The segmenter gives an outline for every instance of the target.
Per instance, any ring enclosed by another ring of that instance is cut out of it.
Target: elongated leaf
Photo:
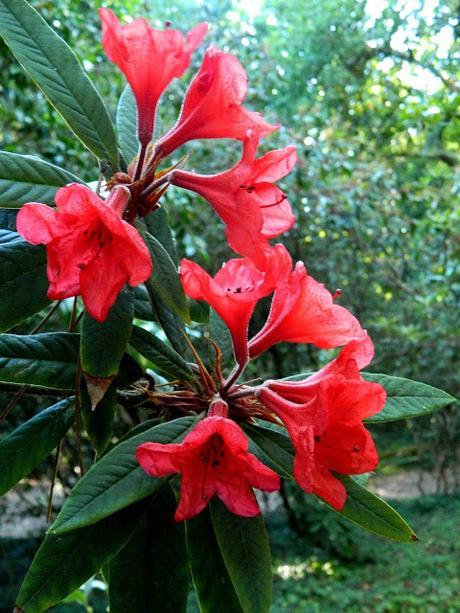
[[[12,232],[16,232],[16,219],[18,211],[17,209],[10,209],[0,208],[0,229],[4,230],[8,230]]]
[[[178,613],[185,612],[188,593],[188,571],[184,524],[174,522],[174,514],[177,502],[169,484],[165,483],[151,501],[143,518],[125,546],[109,563],[109,596],[111,613],[125,613],[129,611],[164,613]]]
[[[6,492],[25,476],[52,452],[74,421],[74,398],[69,398],[58,403],[41,412],[22,424],[7,436],[0,440],[0,465],[4,468],[0,472],[0,496]]]
[[[73,182],[84,183],[78,177],[62,169],[36,157],[0,151],[0,207],[17,208],[28,202],[40,202],[50,204],[54,203],[54,196],[58,188]]]
[[[155,492],[162,485],[162,480],[149,477],[138,464],[135,455],[138,445],[147,442],[155,442],[166,443],[179,442],[196,423],[196,417],[184,417],[151,428],[117,445],[97,462],[75,486],[56,520],[49,530],[53,533],[62,534],[93,523]]]
[[[167,211],[163,208],[159,208],[148,215],[143,219],[148,231],[164,248],[177,268],[179,265],[179,261],[171,228],[168,220]]]
[[[107,447],[112,437],[113,431],[113,425],[116,409],[116,388],[114,383],[107,391],[102,399],[98,404],[95,410],[92,410],[90,397],[86,391],[82,389],[81,400],[81,412],[85,429],[98,456],[102,454]]]
[[[48,282],[46,275],[46,254],[45,247],[30,245],[16,233],[0,229],[0,331],[5,331],[44,308],[49,302],[47,298]]]
[[[41,16],[24,0],[0,0],[0,33],[19,62],[30,75],[82,143],[100,159],[107,159],[115,171],[118,167],[118,154],[116,136],[109,116],[101,97],[80,65],[74,53],[62,39],[52,30]]]
[[[380,383],[385,389],[387,393],[387,401],[383,410],[365,421],[369,423],[378,423],[410,418],[428,414],[454,403],[457,399],[446,392],[424,383],[404,378],[378,373],[372,373],[362,372],[361,374],[364,379],[371,382]],[[303,380],[314,373],[309,372],[288,377],[284,380]]]
[[[140,285],[134,288],[134,312],[135,318],[140,319],[146,321],[155,321],[155,317],[149,297],[147,290],[144,285]]]
[[[222,353],[222,360],[224,365],[229,365],[234,359],[233,342],[229,331],[225,323],[213,309],[211,308],[209,322],[209,336],[219,347]]]
[[[122,510],[98,523],[74,532],[70,535],[58,536],[48,534],[35,556],[21,587],[16,604],[27,613],[41,613],[67,596],[93,575],[123,547],[142,518],[144,511],[144,502]]]
[[[280,431],[266,427],[246,424],[244,429],[250,439],[250,451],[256,455],[267,465],[284,477],[292,479],[293,463],[294,450],[290,439]]]
[[[410,542],[416,540],[416,536],[413,531],[407,523],[390,505],[367,489],[356,482],[353,478],[342,475],[336,475],[342,482],[346,488],[347,492],[347,499],[344,507],[339,513],[348,519],[374,533],[385,536],[394,540],[405,542]]]
[[[158,369],[169,377],[188,380],[193,378],[193,373],[185,360],[172,348],[151,333],[134,325],[130,341],[130,345],[135,348],[138,352],[154,364]]]
[[[155,309],[156,316],[173,348],[181,355],[184,356],[189,355],[190,351],[185,339],[185,329],[182,321],[179,317],[169,310],[160,297],[155,292],[151,291],[151,286],[147,286],[147,288],[153,309]]]
[[[217,498],[210,502],[210,513],[218,545],[225,565],[243,611],[247,613],[264,613],[269,611],[271,601],[272,583],[271,558],[269,542],[262,515],[250,518],[241,517],[230,512]]]
[[[81,354],[82,368],[84,372],[94,377],[111,377],[118,373],[120,363],[126,349],[131,333],[134,310],[134,296],[131,288],[125,287],[120,293],[115,303],[111,308],[105,321],[100,323],[93,319],[87,312],[84,316],[81,337]]]
[[[128,164],[138,155],[139,149],[139,142],[137,138],[137,108],[134,96],[129,85],[127,85],[121,95],[117,106],[116,121],[119,141],[121,150],[127,164]]]
[[[225,602],[225,613],[243,613],[243,610],[225,564],[220,547],[217,541],[209,511],[207,508],[191,520],[186,522],[187,546],[190,566],[193,583],[200,605],[200,610],[206,613],[211,613],[220,609]]]
[[[415,539],[414,533],[405,521],[391,506],[367,489],[359,484],[351,477],[336,474],[336,477],[340,479],[347,490],[347,500],[342,510],[338,511],[330,507],[334,511],[374,533],[407,543]],[[250,425],[244,428],[252,441],[251,451],[262,460],[283,476],[292,475],[292,459],[294,450],[288,437],[276,429]],[[288,460],[291,454],[291,461]]]
[[[190,323],[190,317],[188,303],[183,290],[176,265],[160,242],[148,232],[144,231],[142,233],[151,255],[153,264],[153,272],[151,278],[146,282],[146,286],[149,293],[158,294],[167,307],[168,307],[186,323]]]
[[[75,386],[76,368],[79,339],[79,335],[61,332],[30,335],[0,334],[0,381],[11,383],[66,390],[73,390]]]
[[[380,383],[385,389],[387,393],[387,400],[384,409],[380,412],[366,420],[367,422],[376,423],[399,420],[428,414],[449,405],[456,401],[454,397],[444,391],[423,383],[404,378],[386,375],[384,374],[362,373],[364,378],[369,381]]]

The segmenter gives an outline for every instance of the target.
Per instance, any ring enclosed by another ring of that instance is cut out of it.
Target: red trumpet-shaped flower
[[[366,383],[361,379],[360,370],[370,363],[374,355],[374,349],[373,344],[369,336],[366,334],[360,339],[349,343],[340,351],[339,355],[316,373],[304,379],[298,380],[267,380],[264,385],[284,398],[289,401],[303,404],[310,400],[316,395],[318,384],[325,378],[332,375],[340,375],[349,381],[362,381],[371,394],[375,394],[378,389],[380,399],[376,406],[383,406],[386,396],[385,390],[382,386],[372,383]]]
[[[294,466],[294,475],[297,482],[305,491],[316,494],[337,509],[343,508],[346,498],[345,486],[332,473],[347,474],[360,474],[375,469],[379,460],[370,433],[363,427],[362,420],[382,409],[385,402],[385,393],[380,385],[356,380],[349,381],[343,376],[331,376],[327,375],[318,383],[313,383],[309,388],[305,386],[303,397],[304,403],[292,402],[282,395],[263,385],[258,392],[258,399],[282,420],[288,431],[295,449]]]
[[[247,94],[247,76],[242,66],[235,56],[223,52],[216,48],[209,48],[206,53],[201,68],[192,81],[186,94],[180,116],[176,124],[158,143],[158,147],[166,156],[186,142],[194,139],[227,138],[244,140],[249,129],[261,137],[275,131],[279,126],[267,124],[259,113],[249,111],[241,105]]]
[[[274,238],[291,227],[296,222],[286,195],[274,183],[289,173],[295,164],[297,159],[295,147],[291,146],[272,151],[256,160],[256,153],[259,137],[250,135],[245,141],[242,158],[238,164],[228,171],[213,175],[203,175],[177,170],[172,173],[171,183],[198,193],[208,201],[226,225],[226,234],[229,245],[233,250],[241,255],[249,257],[262,269],[266,266],[266,253],[269,239]]]
[[[255,357],[276,343],[285,341],[299,343],[311,343],[320,348],[334,348],[347,343],[352,340],[360,338],[365,334],[358,321],[346,308],[333,304],[333,297],[327,289],[308,275],[303,264],[299,261],[288,278],[279,283],[274,294],[268,319],[263,328],[251,340],[249,345],[251,357]]]
[[[138,112],[138,136],[141,143],[146,146],[151,140],[157,103],[163,92],[173,79],[181,76],[189,65],[192,52],[201,44],[209,26],[204,23],[199,24],[185,36],[181,32],[172,29],[160,30],[151,28],[145,19],[137,19],[123,26],[110,9],[102,8],[98,10],[102,21],[103,37],[102,41],[105,52],[111,61],[117,64],[128,80],[137,102]]]
[[[152,265],[149,251],[135,228],[121,219],[129,197],[129,191],[123,187],[116,187],[105,202],[87,187],[79,184],[70,184],[58,190],[55,197],[57,210],[41,203],[28,203],[23,206],[17,215],[17,230],[31,244],[47,244],[47,272],[49,283],[48,298],[58,300],[81,294],[85,306],[92,317],[101,322],[105,320],[110,309],[126,282],[135,287],[144,281],[151,275]]]
[[[224,417],[212,416],[200,421],[192,432],[187,435],[181,444],[146,443],[139,447],[136,455],[141,466],[149,475],[157,477],[166,477],[176,473],[182,473],[180,502],[175,514],[176,521],[190,519],[202,511],[216,493],[230,511],[238,515],[249,517],[259,514],[260,510],[251,487],[267,491],[277,491],[280,486],[279,476],[248,452],[248,440],[236,423]]]
[[[260,271],[249,258],[233,259],[226,262],[213,278],[197,264],[187,259],[181,260],[181,279],[186,294],[191,298],[208,302],[226,324],[231,334],[236,358],[239,364],[245,363],[248,358],[247,332],[250,318],[259,299],[267,295],[274,289],[274,273],[282,274],[282,263],[285,250],[279,245],[277,249],[273,248],[274,271],[265,273]]]

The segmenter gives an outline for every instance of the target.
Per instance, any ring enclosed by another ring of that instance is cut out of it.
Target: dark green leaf
[[[222,604],[225,603],[225,613],[242,613],[243,611],[236,592],[222,556],[222,552],[218,544],[208,507],[186,524],[187,544],[189,560],[193,583],[200,605],[200,610],[206,613],[211,613],[222,608]]]
[[[88,313],[84,314],[81,337],[81,354],[82,368],[85,373],[95,377],[110,377],[117,374],[131,334],[132,324],[134,313],[134,296],[131,288],[125,287],[120,293],[116,301],[110,310],[106,320],[102,323],[97,322]]]
[[[70,390],[75,389],[76,366],[78,353],[79,335],[61,332],[28,335],[0,334],[0,381],[5,382],[57,389]]]
[[[9,434],[0,440],[0,465],[4,468],[0,472],[0,495],[5,493],[49,455],[74,422],[74,398],[69,398],[58,403],[41,412],[22,424]]]
[[[179,265],[179,261],[171,228],[169,223],[167,214],[165,208],[160,208],[147,215],[143,220],[149,233],[162,245],[169,255],[176,267],[176,271]]]
[[[189,354],[189,348],[185,339],[185,329],[182,320],[176,315],[169,310],[159,296],[154,292],[150,291],[150,287],[148,285],[149,296],[159,322],[172,346],[180,355],[185,356]]]
[[[23,239],[17,233],[0,229],[0,331],[4,331],[41,310],[48,304],[47,293],[49,283],[46,274],[46,253],[44,247],[31,245]]]
[[[246,424],[244,429],[250,439],[250,451],[256,455],[264,463],[284,477],[292,479],[293,461],[294,450],[290,439],[283,432],[267,427]]]
[[[17,208],[28,202],[38,202],[52,204],[57,189],[69,183],[76,182],[82,183],[82,181],[74,175],[58,167],[43,161],[36,157],[0,151],[0,207]]]
[[[398,541],[409,542],[416,540],[416,536],[405,520],[389,505],[383,500],[364,487],[358,484],[353,478],[343,475],[336,475],[344,485],[347,491],[347,499],[345,505],[342,510],[338,511],[341,515],[372,532]]]
[[[155,321],[155,314],[154,314],[147,290],[143,284],[134,288],[134,314],[135,318],[140,319],[146,321]]]
[[[62,534],[93,523],[155,492],[162,485],[162,480],[149,477],[138,464],[135,455],[138,445],[147,442],[155,442],[166,443],[179,442],[196,423],[196,417],[184,417],[151,428],[117,445],[97,462],[75,486],[55,522],[50,529],[51,533]]]
[[[269,543],[262,515],[250,518],[241,517],[230,512],[219,499],[213,499],[210,504],[210,513],[218,545],[227,571],[244,613],[268,613],[271,602],[272,582],[271,560]]]
[[[118,166],[118,153],[116,137],[110,118],[101,97],[80,65],[74,53],[68,46],[48,25],[35,9],[24,0],[0,0],[0,34],[5,40],[18,61],[30,75],[76,135],[99,159],[108,159],[115,171]]]
[[[8,230],[12,232],[16,232],[16,220],[18,209],[8,209],[2,208],[0,211],[0,229],[4,230]]]
[[[148,232],[143,231],[142,233],[151,255],[153,264],[153,271],[150,279],[145,283],[149,294],[158,294],[166,306],[187,323],[190,323],[190,319],[188,303],[184,293],[178,272],[177,266],[173,261],[166,250],[159,241]]]
[[[108,390],[102,399],[98,404],[94,411],[91,407],[91,401],[87,392],[82,389],[81,398],[81,410],[84,426],[90,440],[99,457],[107,447],[111,439],[113,431],[113,422],[116,410],[116,388],[114,383]]]
[[[193,373],[185,360],[172,348],[151,333],[134,325],[130,341],[130,345],[135,348],[138,352],[154,364],[164,374],[173,378],[184,379],[189,379],[193,378]]]
[[[233,343],[230,333],[226,325],[216,312],[212,309],[210,310],[209,327],[209,336],[219,347],[222,353],[222,360],[224,365],[228,365],[234,360]]]
[[[174,515],[177,503],[169,483],[165,483],[149,503],[143,518],[125,546],[109,563],[109,596],[111,613],[125,613],[129,611],[164,613],[185,611],[188,592],[188,571],[184,524],[174,522]]]
[[[387,393],[387,400],[384,409],[380,412],[366,420],[367,422],[376,423],[392,421],[425,415],[449,405],[457,400],[448,393],[426,384],[408,379],[383,374],[367,373],[362,373],[363,377],[368,381],[381,384],[385,389]]]
[[[209,304],[203,301],[189,299],[190,310],[190,314],[192,321],[199,323],[206,324],[209,322],[210,316],[210,309]]]
[[[137,108],[134,96],[129,85],[127,85],[121,95],[118,103],[116,117],[116,122],[121,151],[128,165],[138,154],[139,150],[139,142],[137,138]]]
[[[60,601],[100,570],[103,565],[122,548],[143,516],[144,503],[140,503],[110,516],[102,521],[74,532],[70,535],[58,536],[48,534],[35,556],[21,587],[16,604],[27,613],[41,613]]]

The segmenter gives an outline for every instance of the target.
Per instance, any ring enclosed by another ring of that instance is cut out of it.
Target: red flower
[[[385,389],[381,386],[373,383],[365,383],[362,379],[359,371],[372,361],[374,354],[374,346],[367,332],[361,339],[348,343],[340,352],[337,357],[313,375],[301,380],[267,380],[264,385],[291,402],[304,403],[310,400],[315,396],[318,383],[326,377],[332,375],[341,375],[347,380],[363,381],[368,390],[379,389],[380,399],[376,406],[381,406],[373,412],[376,412],[382,408],[386,397]]]
[[[79,184],[70,184],[58,190],[55,197],[57,210],[41,203],[28,203],[23,206],[17,215],[17,230],[31,244],[47,244],[47,273],[50,284],[47,297],[58,300],[81,294],[85,306],[92,317],[101,322],[105,320],[110,309],[126,282],[136,287],[151,275],[152,265],[148,250],[136,229],[121,219],[122,214],[130,193],[123,187],[114,188],[106,202],[102,200],[87,187]]]
[[[258,393],[259,400],[282,420],[288,431],[295,449],[294,466],[294,476],[299,485],[307,492],[316,494],[337,509],[343,508],[346,498],[345,486],[332,473],[349,474],[359,474],[373,470],[378,465],[378,456],[370,434],[363,426],[362,420],[382,409],[385,402],[385,393],[381,385],[354,380],[348,380],[343,376],[331,376],[327,375],[318,383],[312,383],[310,387],[304,385],[303,403],[293,402],[287,399],[283,389],[283,397],[268,387],[261,387]],[[297,395],[301,390],[295,389]]]
[[[334,348],[347,343],[352,340],[360,338],[365,334],[356,318],[345,308],[333,304],[333,297],[327,289],[308,275],[303,264],[299,261],[290,276],[279,284],[275,291],[269,316],[263,328],[249,343],[251,357],[255,357],[276,343],[285,341],[299,343],[311,343],[321,348]]]
[[[249,136],[245,141],[241,161],[228,171],[210,176],[196,174],[179,170],[173,171],[171,182],[175,185],[194,191],[206,198],[226,225],[226,234],[228,242],[232,249],[241,255],[249,257],[261,268],[267,263],[264,254],[268,246],[268,240],[277,236],[290,228],[296,222],[286,195],[274,183],[289,173],[295,164],[297,157],[295,147],[291,146],[272,151],[257,159],[255,157],[259,140],[258,136]]]
[[[216,48],[209,48],[206,53],[200,70],[192,81],[186,94],[180,116],[176,125],[158,142],[158,148],[162,150],[163,155],[167,155],[191,139],[231,138],[244,141],[248,130],[252,130],[261,138],[280,127],[266,123],[260,114],[246,110],[242,105],[247,93],[247,75],[237,58]]]
[[[181,76],[189,65],[192,52],[200,45],[209,28],[206,23],[199,24],[184,37],[182,33],[174,29],[157,30],[150,27],[145,19],[137,19],[126,25],[122,26],[113,12],[105,7],[98,11],[102,21],[103,43],[104,49],[109,59],[117,65],[126,77],[136,98],[138,109],[138,136],[141,143],[146,146],[151,140],[157,103],[163,92],[173,79]]]
[[[181,260],[181,279],[186,294],[191,298],[208,302],[226,324],[232,336],[236,359],[241,364],[245,363],[248,358],[247,331],[250,318],[259,299],[273,291],[275,274],[281,274],[285,249],[280,245],[272,249],[273,255],[273,269],[268,273],[260,272],[251,260],[247,258],[228,260],[213,278],[197,264],[187,259]]]
[[[139,447],[136,454],[140,465],[150,475],[156,477],[166,477],[178,472],[182,474],[180,502],[175,514],[176,521],[188,520],[201,512],[216,493],[230,511],[238,515],[249,517],[259,514],[260,510],[251,487],[267,491],[277,491],[280,486],[280,480],[278,475],[259,461],[256,457],[248,452],[248,440],[235,422],[223,417],[214,416],[206,418],[198,423],[192,432],[187,435],[181,444],[146,443]]]

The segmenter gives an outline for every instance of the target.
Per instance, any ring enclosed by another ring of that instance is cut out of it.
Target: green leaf
[[[141,231],[151,255],[153,264],[153,271],[151,276],[146,282],[146,286],[149,294],[158,294],[166,306],[187,323],[191,323],[188,304],[186,297],[184,293],[176,265],[160,242],[148,232]]]
[[[353,478],[343,475],[336,474],[335,476],[342,481],[347,490],[347,500],[342,510],[338,511],[329,505],[331,509],[364,528],[374,533],[400,541],[407,542],[414,540],[415,535],[403,518],[388,504],[370,491],[356,482]],[[252,425],[246,425],[245,430],[252,442],[250,449],[256,456],[283,476],[292,476],[292,462],[294,451],[289,437],[277,429]]]
[[[162,372],[169,377],[189,380],[193,378],[193,373],[186,361],[173,349],[154,335],[140,327],[134,326],[130,341],[130,345],[151,362]]]
[[[250,451],[260,459],[265,464],[284,477],[292,479],[294,449],[293,448],[290,438],[280,430],[267,427],[247,424],[243,427],[250,440]]]
[[[16,221],[18,209],[10,209],[0,208],[0,229],[4,230],[8,230],[12,232],[16,232]]]
[[[82,389],[81,398],[81,411],[84,427],[93,446],[99,456],[104,452],[110,442],[113,432],[113,425],[116,409],[116,388],[114,383],[108,390],[98,404],[95,410],[92,410],[90,397],[86,391]]]
[[[17,208],[28,202],[37,202],[53,204],[56,191],[61,187],[71,182],[83,183],[83,181],[71,173],[40,159],[36,157],[0,151],[0,207]]]
[[[143,284],[134,288],[134,314],[135,318],[140,319],[146,321],[155,321],[155,314],[154,314],[147,290]]]
[[[31,335],[0,334],[0,381],[10,383],[65,390],[73,390],[75,386],[76,369],[79,340],[79,334],[57,332]]]
[[[383,374],[367,373],[362,373],[365,380],[381,384],[385,389],[387,393],[387,400],[384,409],[380,412],[365,421],[369,423],[378,423],[392,421],[425,415],[449,405],[455,402],[455,398],[446,392],[426,384],[408,379]]]
[[[4,468],[0,473],[0,495],[2,495],[28,474],[51,453],[71,426],[74,420],[74,398],[70,398],[60,402],[37,414],[0,440],[0,465]]]
[[[210,504],[210,513],[218,545],[226,568],[233,585],[242,609],[246,613],[263,613],[268,612],[271,604],[272,582],[270,547],[262,515],[250,518],[241,517],[230,512],[219,499],[213,499]]]
[[[106,319],[103,323],[99,323],[86,312],[83,318],[81,338],[81,360],[84,373],[96,377],[114,377],[118,372],[121,360],[125,352],[131,333],[134,310],[134,296],[131,288],[125,287],[120,293],[116,301],[110,310]]]
[[[424,383],[404,378],[377,373],[361,372],[362,376],[365,380],[381,384],[387,392],[387,401],[383,410],[371,417],[366,419],[366,423],[379,423],[393,421],[426,415],[454,403],[457,399],[446,392]],[[288,377],[284,379],[293,381],[305,379],[314,373],[309,372]]]
[[[347,491],[347,500],[342,510],[336,511],[348,519],[372,532],[398,541],[407,542],[411,542],[417,539],[416,535],[407,523],[390,505],[367,489],[359,484],[352,478],[346,475],[334,475],[342,482]]]
[[[72,50],[48,25],[35,9],[24,0],[0,0],[0,34],[8,45],[18,61],[30,75],[82,143],[100,159],[107,159],[115,171],[118,167],[118,153],[116,135],[109,116],[101,97],[84,71]]]
[[[89,470],[75,486],[51,528],[50,533],[62,534],[93,523],[155,492],[162,485],[162,480],[148,476],[138,464],[135,455],[138,445],[148,442],[173,443],[179,442],[196,423],[196,417],[184,417],[151,428],[117,445]]]
[[[144,502],[123,510],[97,523],[74,532],[70,535],[58,536],[48,534],[35,556],[24,580],[17,598],[17,605],[28,613],[41,613],[70,594],[92,576],[123,547],[142,518],[144,511]]]
[[[44,247],[31,245],[23,239],[17,233],[0,229],[0,331],[5,331],[43,309],[49,302],[47,298],[48,282],[46,274],[46,253]]]
[[[129,85],[127,84],[120,97],[117,108],[116,117],[116,122],[120,147],[126,162],[128,164],[139,154],[139,142],[137,138],[137,107],[135,98]]]
[[[233,584],[227,569],[216,537],[208,507],[197,516],[186,522],[187,548],[193,584],[200,604],[200,610],[206,613],[211,613],[220,609],[225,602],[225,613],[242,613],[243,611]]]
[[[143,518],[125,546],[109,563],[109,596],[111,613],[125,613],[129,611],[164,613],[176,613],[185,612],[189,585],[184,523],[176,523],[173,518],[177,503],[169,483],[165,483],[150,502]]]
[[[190,351],[185,339],[185,329],[181,319],[167,308],[159,296],[155,292],[151,292],[147,286],[153,310],[155,309],[156,316],[173,348],[181,355],[184,356],[188,355]]]
[[[228,365],[234,362],[233,342],[229,331],[225,323],[213,309],[210,310],[209,327],[209,336],[219,347],[222,353],[222,361],[224,365]]]
[[[148,231],[164,248],[177,268],[179,265],[179,259],[177,253],[174,239],[165,208],[159,208],[143,218],[143,219]]]

